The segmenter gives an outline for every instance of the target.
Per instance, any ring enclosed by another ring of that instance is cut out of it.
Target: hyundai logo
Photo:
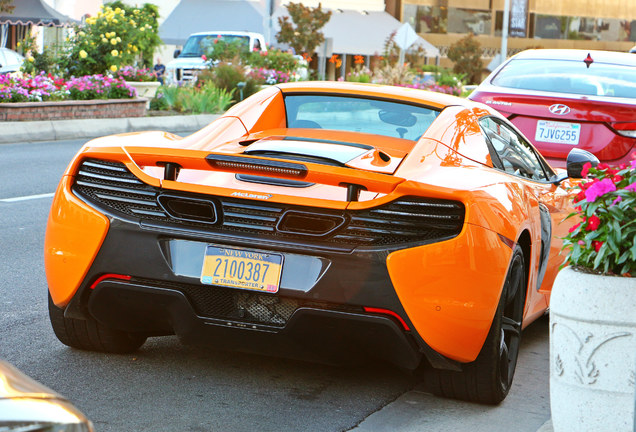
[[[549,107],[549,111],[553,114],[560,115],[565,115],[569,113],[570,112],[570,108],[566,105],[562,104],[553,104],[553,105]]]

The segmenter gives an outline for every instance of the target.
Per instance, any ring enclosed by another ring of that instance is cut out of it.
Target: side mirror
[[[600,162],[598,158],[590,152],[581,149],[573,148],[569,153],[566,160],[566,165],[568,177],[573,178],[581,178],[583,177],[581,173],[584,165],[589,162],[595,168]]]
[[[176,49],[173,54],[173,58],[177,58],[181,53],[181,50],[180,49]]]

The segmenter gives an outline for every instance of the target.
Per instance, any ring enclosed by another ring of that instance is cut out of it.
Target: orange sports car
[[[236,105],[209,126],[185,138],[162,132],[131,133],[95,139],[87,143],[70,163],[57,189],[49,218],[45,244],[45,261],[50,297],[50,321],[59,340],[72,347],[107,352],[132,352],[149,337],[176,334],[186,343],[210,343],[223,348],[326,359],[359,353],[382,358],[406,369],[423,369],[429,390],[440,395],[486,403],[500,403],[512,384],[522,328],[546,312],[556,271],[563,260],[558,251],[570,222],[560,223],[569,212],[568,174],[557,174],[519,131],[501,115],[485,105],[441,94],[397,87],[331,82],[306,82],[272,86]],[[575,151],[568,166],[570,177],[580,176],[581,166],[593,156]]]

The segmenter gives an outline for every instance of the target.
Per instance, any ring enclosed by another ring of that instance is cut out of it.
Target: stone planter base
[[[601,431],[624,432],[634,432],[636,349],[636,278],[605,276],[582,273],[567,267],[558,273],[552,292],[550,310],[550,391],[552,421],[555,432],[597,432]]]
[[[142,117],[146,115],[147,110],[146,106],[147,100],[143,98],[135,99],[121,99],[74,101],[44,102],[0,103],[0,121],[23,121],[46,120],[83,119],[90,118],[109,118]]]
[[[161,85],[158,81],[152,82],[141,82],[127,81],[128,86],[135,88],[137,92],[137,96],[141,98],[145,98],[150,99],[154,98],[157,92],[157,90]]]

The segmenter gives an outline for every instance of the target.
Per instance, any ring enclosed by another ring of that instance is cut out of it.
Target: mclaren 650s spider
[[[522,134],[505,117],[486,105],[437,93],[397,87],[331,82],[305,82],[272,86],[240,102],[202,130],[186,137],[163,132],[130,133],[94,139],[85,144],[68,166],[57,189],[46,230],[45,255],[51,325],[60,341],[71,347],[107,352],[133,352],[149,337],[176,334],[185,343],[208,343],[223,348],[286,356],[301,355],[317,359],[360,355],[377,357],[405,369],[421,371],[431,393],[493,405],[502,401],[511,387],[523,328],[547,311],[552,284],[561,263],[560,241],[574,221],[562,222],[572,207],[567,189],[591,155],[573,151],[568,172],[555,172]]]

